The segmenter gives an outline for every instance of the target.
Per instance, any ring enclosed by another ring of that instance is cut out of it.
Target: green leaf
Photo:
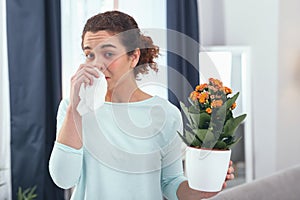
[[[27,188],[23,193],[23,194],[27,194],[29,192],[31,188]]]
[[[243,137],[239,137],[238,139],[231,143],[232,144],[227,145],[228,149],[231,148],[233,148],[231,147],[238,143],[241,139]]]
[[[213,123],[217,125],[217,127],[214,127],[216,129],[220,131],[221,129],[222,131],[226,118],[227,111],[226,108],[226,103],[224,104],[219,108],[218,108],[216,112],[214,111],[212,112],[211,117],[211,123]]]
[[[179,132],[177,130],[177,134],[178,133],[180,137],[187,146],[191,146],[191,145],[194,141],[196,138],[195,139],[195,134],[192,133],[192,132],[185,130],[185,134],[183,135]]]
[[[246,117],[248,115],[244,114],[242,115],[241,115],[235,118],[232,118],[228,120],[227,121],[224,127],[224,132],[226,136],[233,135],[240,124]]]
[[[18,191],[17,196],[18,200],[34,200],[37,196],[38,195],[34,193],[36,189],[36,186],[32,187],[34,188],[28,188],[24,191],[23,192],[21,187],[18,188]]]
[[[194,127],[188,123],[187,122],[186,126],[191,129],[195,128]]]
[[[226,143],[222,141],[219,141],[215,144],[214,149],[226,149],[227,144]]]
[[[18,187],[18,191],[17,196],[18,200],[22,200],[23,198],[22,190],[21,187]]]
[[[190,146],[195,147],[201,147],[202,146],[202,142],[197,139],[197,137],[195,137],[195,138],[191,144]]]
[[[208,144],[209,143],[210,144],[216,142],[216,139],[213,133],[211,132],[213,131],[207,130],[206,129],[205,139],[204,137],[203,144]]]
[[[200,118],[200,114],[199,113],[197,114],[191,113],[188,115],[190,115],[192,122],[192,127],[194,128],[198,128],[199,126]]]
[[[185,132],[186,138],[189,144],[187,145],[191,145],[195,139],[195,134],[192,133],[192,132],[185,130]]]
[[[32,197],[36,189],[36,186],[34,186],[30,191],[28,195],[30,197]]]
[[[197,136],[201,141],[202,142],[203,142],[206,136],[208,130],[206,129],[193,129],[193,133],[197,135]]]
[[[232,110],[228,109],[227,112],[226,116],[226,120],[225,121],[229,120],[229,119],[233,118]]]
[[[203,129],[207,129],[209,127],[210,119],[210,115],[208,113],[204,112],[202,113],[200,113],[199,125],[198,128]]]
[[[189,107],[188,108],[188,112],[194,114],[198,114],[200,111],[199,107],[198,107],[194,105],[193,105]]]
[[[225,136],[225,138],[223,133],[221,136],[221,141],[225,142],[227,144],[232,144],[233,143],[235,138],[233,137],[235,136],[229,136],[231,135],[227,136]]]
[[[185,115],[190,124],[192,124],[192,121],[188,111],[188,109],[183,102],[180,102],[180,104],[181,108]]]
[[[186,138],[187,137],[184,137],[181,133],[177,131],[178,134],[183,141],[186,145],[190,146],[190,144]]]
[[[228,99],[225,104],[226,104],[226,110],[227,110],[232,106],[234,102],[236,102],[237,99],[239,95],[239,92],[237,92],[233,97],[229,98]]]

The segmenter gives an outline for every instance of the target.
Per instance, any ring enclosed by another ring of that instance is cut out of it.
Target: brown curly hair
[[[130,34],[120,34],[121,42],[125,47],[127,51],[127,55],[129,56],[133,54],[135,49],[138,48],[140,49],[140,57],[136,68],[135,66],[134,71],[136,78],[139,73],[143,74],[148,73],[149,69],[147,68],[149,67],[156,72],[158,71],[157,63],[153,60],[159,56],[159,47],[153,44],[151,37],[143,35],[140,30],[134,18],[122,12],[118,11],[109,11],[95,15],[87,20],[82,33],[82,41],[81,45],[83,49],[83,43],[84,37],[86,32],[91,32],[95,33],[99,31],[104,30],[110,32],[114,34],[123,33],[129,30]]]

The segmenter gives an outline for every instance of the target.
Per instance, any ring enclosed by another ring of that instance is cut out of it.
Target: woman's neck
[[[122,103],[133,102],[141,101],[152,97],[148,94],[139,89],[134,79],[134,81],[133,81],[129,81],[126,83],[118,84],[114,89],[110,90],[108,90],[106,96],[105,101],[110,102]]]

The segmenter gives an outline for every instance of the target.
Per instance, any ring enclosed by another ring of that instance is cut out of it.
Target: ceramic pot
[[[190,188],[201,191],[212,192],[217,192],[221,190],[226,177],[229,165],[231,153],[231,150],[214,150],[200,149],[191,147],[187,147],[186,154],[186,159],[185,166],[186,174]]]

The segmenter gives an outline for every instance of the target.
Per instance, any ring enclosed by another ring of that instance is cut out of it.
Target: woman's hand
[[[94,77],[98,78],[99,74],[98,73],[93,66],[86,64],[82,64],[78,69],[71,79],[70,100],[69,105],[66,112],[66,115],[58,136],[57,141],[73,148],[80,149],[82,146],[82,126],[81,117],[77,111],[77,107],[79,103],[80,99],[79,94],[80,88],[83,82],[85,85],[92,85],[93,83]]]
[[[234,162],[230,161],[229,166],[226,177],[225,181],[223,185],[223,189],[225,189],[227,187],[227,183],[226,182],[234,179],[234,175],[233,172],[234,174],[234,169],[232,165],[233,163]]]
[[[85,86],[89,85],[93,85],[94,77],[97,78],[99,78],[99,74],[98,73],[95,69],[95,67],[87,64],[81,64],[80,66],[74,75],[73,75],[71,79],[70,100],[70,104],[69,106],[74,110],[76,110],[80,100],[79,94],[80,88],[83,82],[85,85]]]
[[[194,190],[189,187],[187,181],[185,181],[181,183],[177,191],[177,195],[179,200],[196,200],[205,198],[209,198],[214,196],[218,194],[220,192],[206,192]],[[234,174],[233,176],[234,169],[232,166],[233,162],[231,161],[230,160],[229,166],[224,184],[223,185],[223,189],[227,188],[226,187],[226,182],[234,179]]]

